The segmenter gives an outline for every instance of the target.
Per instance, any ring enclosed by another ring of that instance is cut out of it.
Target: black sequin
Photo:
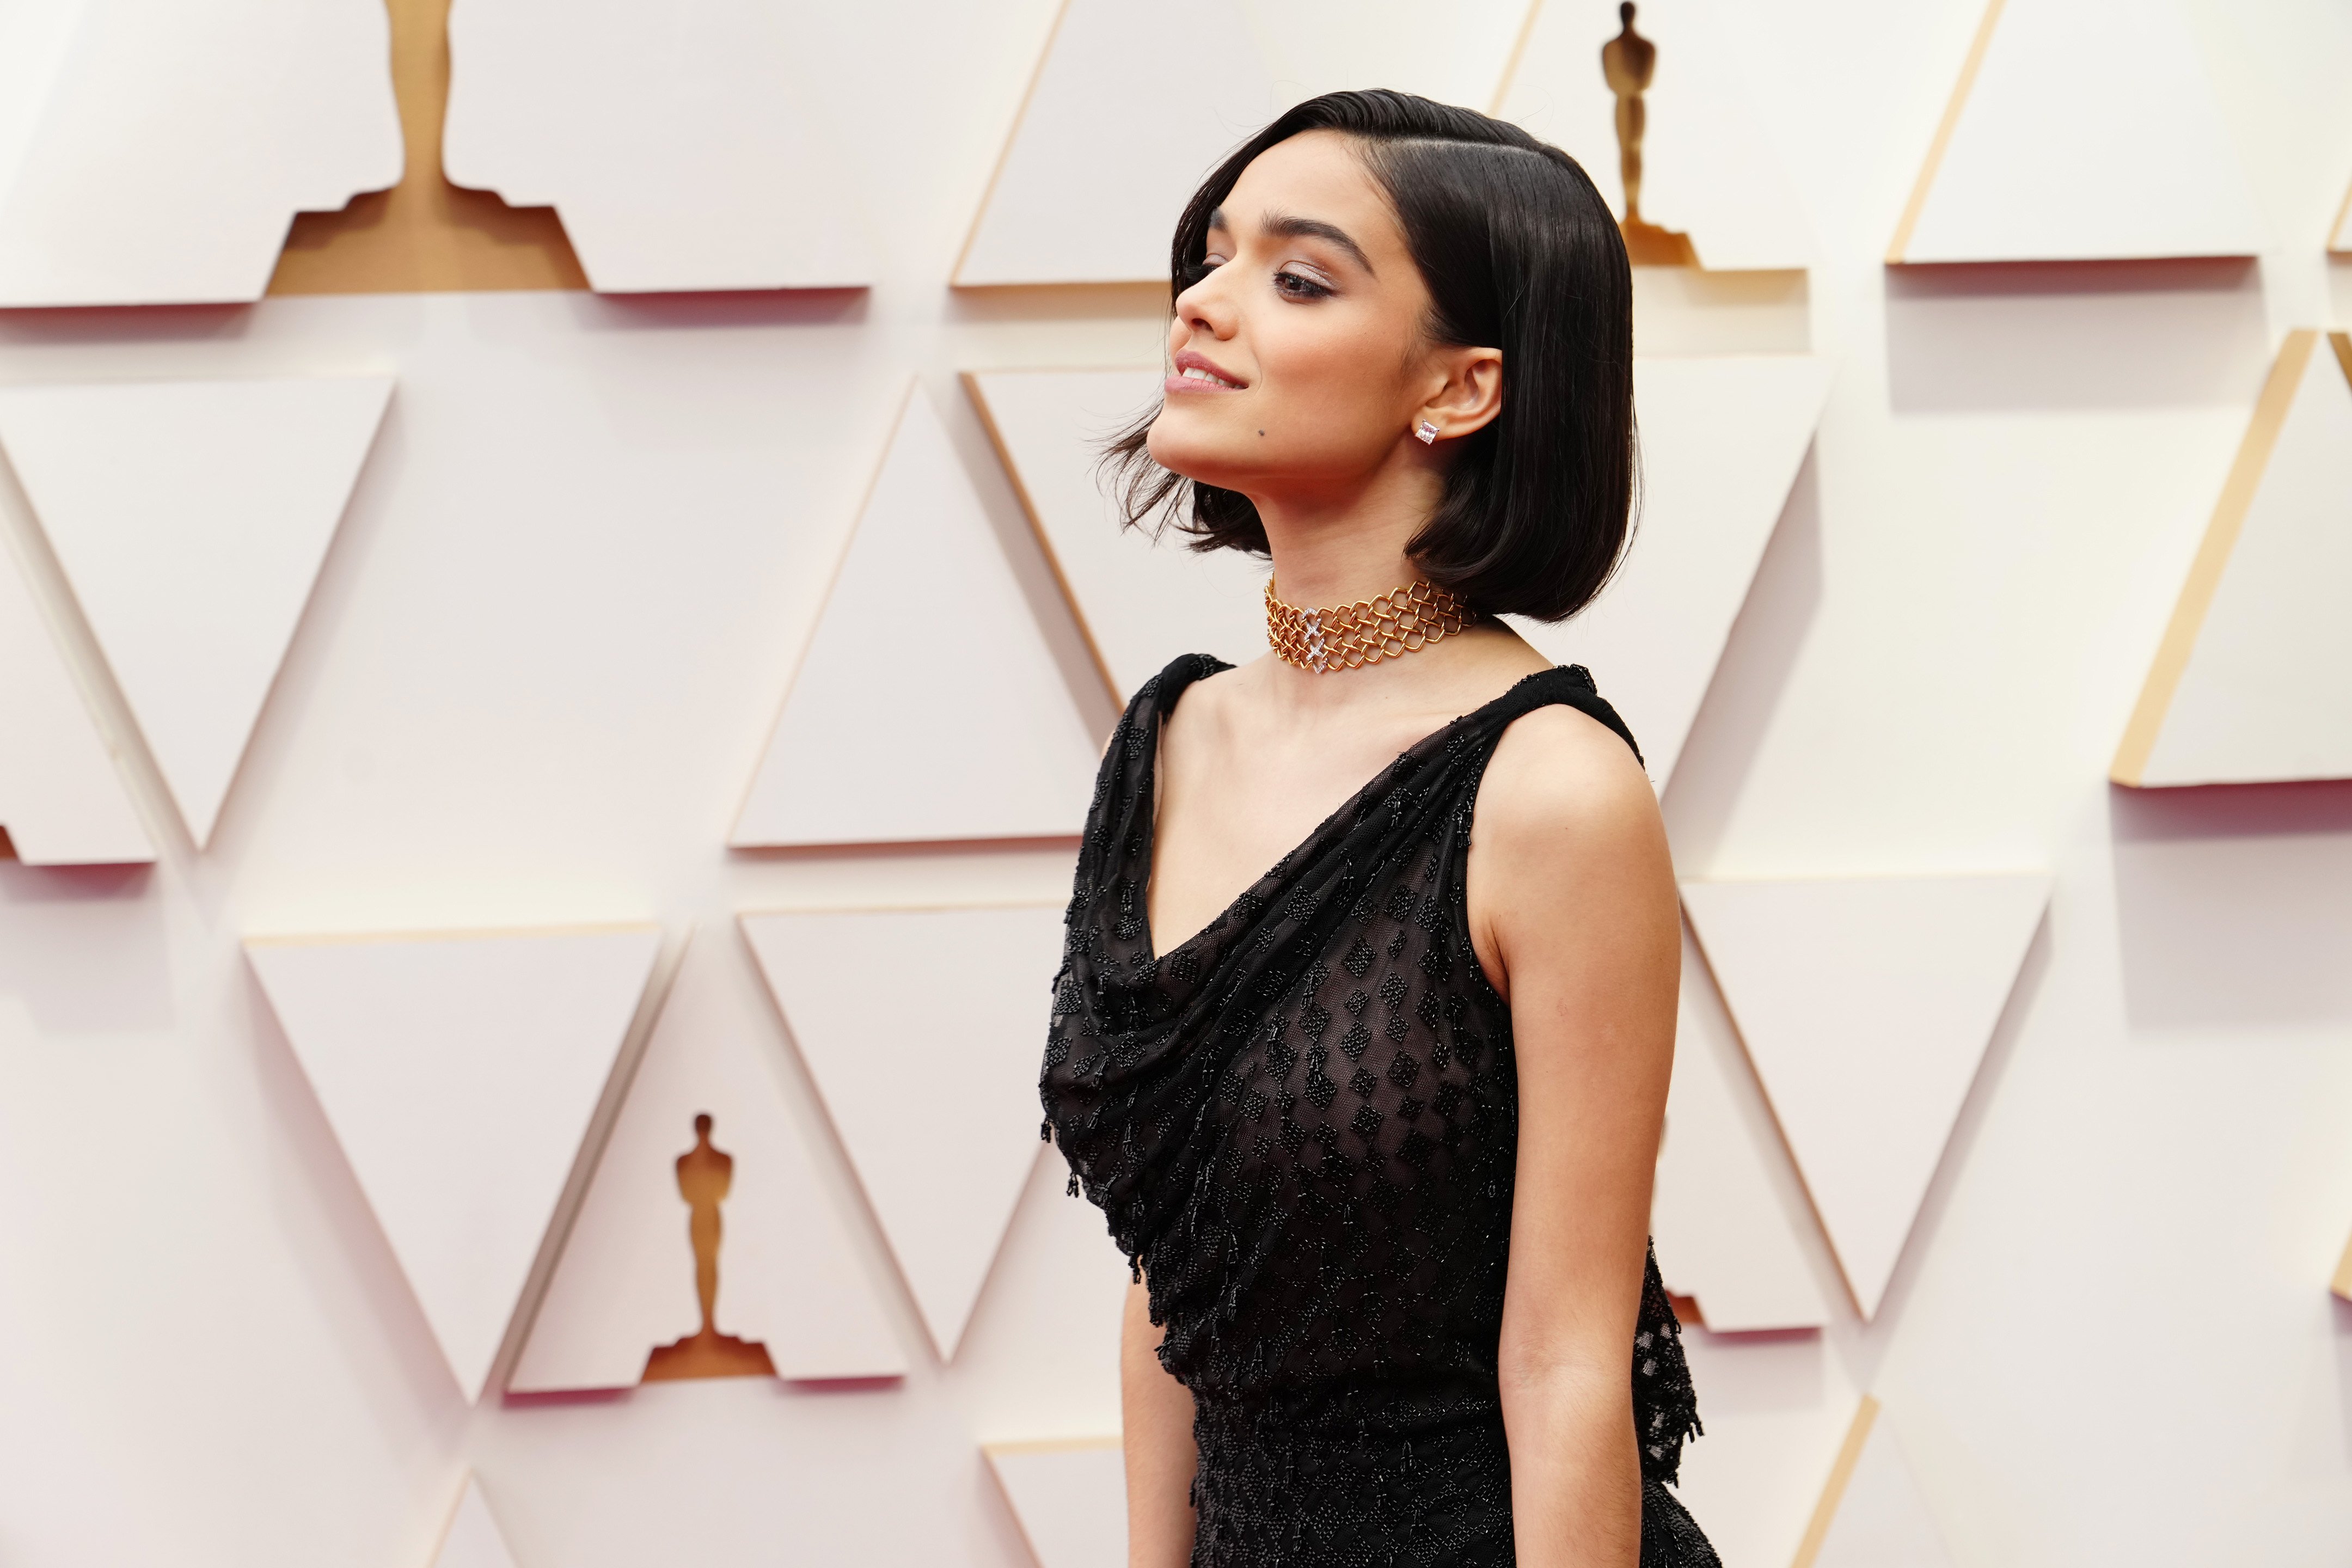
[[[1543,671],[1407,751],[1220,918],[1159,963],[1139,911],[1150,868],[1154,769],[1162,719],[1190,684],[1225,667],[1187,655],[1146,685],[1128,709],[1105,756],[1080,855],[1040,1091],[1049,1131],[1122,1249],[1146,1274],[1163,1364],[1194,1394],[1197,1446],[1195,1568],[1494,1568],[1512,1563],[1511,1499],[1496,1369],[1517,1152],[1517,1083],[1508,1007],[1486,983],[1469,942],[1464,874],[1477,783],[1506,726],[1537,706],[1569,703],[1633,740],[1580,668]],[[1653,1263],[1647,1268],[1630,1369],[1643,1494],[1642,1568],[1717,1568],[1716,1553],[1669,1491],[1685,1440],[1699,1429],[1678,1327]],[[1285,1079],[1300,1056],[1279,1040],[1288,1016],[1307,1044],[1299,1096],[1283,1090],[1273,1137],[1258,1130],[1269,1102],[1244,1084]],[[1322,1033],[1339,1013],[1349,1017],[1335,1060]]]

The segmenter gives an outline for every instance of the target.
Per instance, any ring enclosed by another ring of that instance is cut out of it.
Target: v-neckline
[[[1404,749],[1336,807],[1274,865],[1248,885],[1204,925],[1165,952],[1159,948],[1150,906],[1150,886],[1156,868],[1158,800],[1158,763],[1170,703],[1163,699],[1153,703],[1151,733],[1143,763],[1140,785],[1146,803],[1142,849],[1145,867],[1141,915],[1148,971],[1156,973],[1163,963],[1199,943],[1207,935],[1225,926],[1235,910],[1284,872],[1339,818],[1360,804],[1406,761],[1460,727],[1507,701],[1526,685],[1570,667],[1555,666],[1528,673],[1489,701],[1444,723]],[[1218,661],[1219,668],[1193,677],[1176,690],[1177,700],[1193,684],[1234,667]]]

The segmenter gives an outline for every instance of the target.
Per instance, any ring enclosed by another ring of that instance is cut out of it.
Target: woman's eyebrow
[[[1269,213],[1262,222],[1267,233],[1285,238],[1320,238],[1339,247],[1367,273],[1376,276],[1375,270],[1363,250],[1344,229],[1326,221],[1278,213]]]
[[[1377,272],[1360,246],[1345,230],[1326,221],[1276,213],[1266,215],[1262,226],[1268,234],[1284,238],[1318,238],[1337,246],[1368,274],[1377,277]],[[1203,231],[1233,232],[1231,222],[1224,209],[1218,206],[1208,215]]]

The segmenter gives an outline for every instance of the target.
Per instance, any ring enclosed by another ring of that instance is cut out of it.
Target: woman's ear
[[[1502,393],[1502,355],[1498,350],[1475,346],[1439,350],[1436,366],[1446,377],[1433,397],[1415,414],[1413,429],[1427,444],[1468,436],[1490,423],[1500,411]]]

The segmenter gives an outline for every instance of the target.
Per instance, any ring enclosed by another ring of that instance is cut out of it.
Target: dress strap
[[[1609,701],[1600,696],[1589,669],[1580,665],[1564,665],[1539,671],[1524,678],[1485,710],[1492,716],[1491,732],[1499,735],[1502,729],[1520,716],[1538,708],[1554,705],[1571,706],[1607,727],[1625,742],[1639,763],[1643,761],[1640,749],[1626,722]]]

